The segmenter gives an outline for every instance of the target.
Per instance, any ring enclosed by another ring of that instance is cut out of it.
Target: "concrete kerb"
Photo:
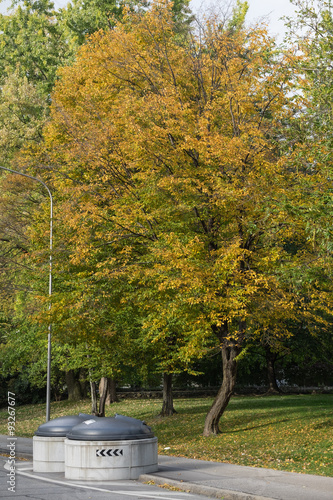
[[[226,500],[277,500],[270,497],[265,497],[239,492],[195,484],[182,481],[173,480],[168,478],[164,478],[160,476],[156,476],[145,474],[139,476],[139,481],[145,483],[149,483],[160,486],[165,485],[177,488],[185,492],[191,493],[208,497]]]

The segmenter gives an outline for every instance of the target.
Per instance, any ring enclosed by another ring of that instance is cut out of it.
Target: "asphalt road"
[[[7,464],[8,459],[4,457],[0,457],[0,500],[88,500],[92,499],[97,500],[204,500],[209,498],[179,491],[174,491],[156,486],[142,483],[135,481],[116,481],[90,484],[73,481],[70,485],[66,482],[62,480],[63,475],[59,475],[53,474],[52,480],[41,473],[36,474],[31,478],[32,462],[16,460],[15,486],[12,487],[15,491],[7,490],[12,486],[8,482],[10,479]]]

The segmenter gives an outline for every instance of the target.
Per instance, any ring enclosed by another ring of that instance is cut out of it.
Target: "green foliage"
[[[114,20],[120,18],[122,13],[123,5],[122,3],[116,0],[109,0],[105,1],[101,0],[90,0],[86,1],[82,0],[75,0],[71,3],[68,3],[67,7],[61,10],[62,20],[65,24],[69,32],[78,45],[84,43],[89,35],[100,29],[111,29],[114,25]]]
[[[236,3],[235,7],[234,7],[231,19],[227,22],[227,27],[231,32],[237,30],[244,28],[245,20],[249,7],[249,5],[247,1],[237,0]]]
[[[50,91],[55,81],[57,68],[72,56],[71,48],[68,44],[61,26],[57,21],[57,17],[53,3],[48,0],[43,0],[36,2],[29,0],[25,0],[22,4],[20,3],[6,15],[0,14],[0,70],[2,76],[9,75],[19,68],[21,77],[27,77],[29,82],[33,82],[38,85],[44,95]]]
[[[310,127],[307,132],[321,134],[326,132],[332,128],[332,95],[333,89],[332,54],[333,27],[332,6],[330,1],[322,0],[306,2],[299,0],[295,0],[294,3],[297,10],[297,18],[293,21],[289,21],[290,31],[291,38],[297,29],[302,35],[299,45],[301,50],[303,50],[306,58],[302,65],[306,78],[303,89],[310,101],[307,111],[307,117]],[[331,135],[325,138],[332,147]]]
[[[297,18],[293,21],[289,21],[289,39],[296,41],[301,58],[294,61],[295,69],[302,77],[299,82],[299,91],[304,97],[304,106],[298,121],[299,127],[294,131],[293,142],[299,146],[293,150],[294,161],[304,174],[300,180],[302,191],[302,205],[300,209],[306,222],[305,236],[312,247],[312,265],[302,269],[304,288],[309,299],[313,302],[326,322],[329,318],[330,304],[332,300],[332,262],[333,236],[331,220],[333,215],[332,166],[332,133],[333,129],[332,98],[333,81],[332,60],[333,22],[331,1],[306,1],[298,0],[293,2],[297,10]],[[315,289],[318,298],[308,290],[312,285]]]
[[[0,132],[1,166],[9,166],[11,161],[20,150],[32,144],[40,142],[42,138],[42,131],[47,115],[47,104],[44,98],[39,94],[35,85],[29,82],[27,76],[20,76],[20,69],[16,67],[16,70],[5,78],[2,83],[0,93]]]

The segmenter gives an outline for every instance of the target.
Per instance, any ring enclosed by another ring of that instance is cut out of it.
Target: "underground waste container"
[[[71,429],[74,426],[85,420],[95,418],[91,415],[85,414],[80,414],[78,415],[74,415],[59,417],[51,420],[39,426],[33,437],[33,470],[36,472],[64,472],[65,468],[65,446],[64,442],[67,434]]]
[[[113,480],[136,479],[142,474],[156,471],[158,467],[157,439],[150,428],[143,421],[122,415],[117,415],[113,417],[97,417],[93,419],[89,419],[73,427],[68,433],[65,442],[65,478],[76,480]]]

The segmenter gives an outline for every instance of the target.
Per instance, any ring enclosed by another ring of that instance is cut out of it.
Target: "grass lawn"
[[[162,406],[161,400],[153,399],[123,400],[107,408],[107,417],[118,413],[145,420],[152,428],[159,441],[159,453],[208,460],[227,462],[236,464],[328,476],[333,476],[333,394],[314,394],[312,395],[252,396],[237,396],[233,398],[220,422],[221,434],[207,438],[202,437],[202,433],[205,416],[212,402],[212,398],[176,399],[174,403],[178,413],[171,417],[162,418],[157,416]],[[45,404],[18,406],[16,410],[16,436],[32,437],[38,426],[45,421]],[[90,400],[75,402],[64,401],[51,403],[51,418],[83,412],[90,413]],[[0,434],[7,434],[7,408],[0,410]]]

